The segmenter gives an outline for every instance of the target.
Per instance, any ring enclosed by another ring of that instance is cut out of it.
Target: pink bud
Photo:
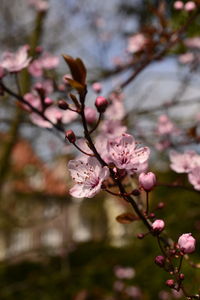
[[[73,131],[71,130],[67,130],[65,134],[65,138],[71,143],[75,143],[76,139],[76,137]]]
[[[188,1],[185,5],[184,7],[185,11],[189,11],[187,12],[192,11],[196,8],[196,5],[193,1]]]
[[[106,109],[108,105],[108,102],[106,98],[102,96],[98,96],[96,99],[95,103],[96,109],[97,107],[98,112],[102,113],[105,112]]]
[[[160,267],[164,267],[165,261],[165,260],[164,256],[160,255],[158,256],[156,256],[154,262]]]
[[[48,106],[52,105],[53,104],[53,100],[51,98],[47,97],[44,99],[44,102],[47,107]]]
[[[179,238],[178,240],[178,244],[180,248],[181,251],[186,254],[187,253],[191,253],[195,251],[196,240],[192,237],[191,233],[185,233],[187,234],[182,234]]]
[[[162,232],[165,226],[165,224],[163,220],[159,219],[155,220],[152,224],[152,228],[154,233],[158,233]]]
[[[97,93],[100,93],[102,89],[102,87],[101,83],[97,82],[95,82],[92,86],[93,91]]]
[[[169,279],[166,281],[166,285],[171,288],[174,288],[175,284],[174,280],[173,279]]]
[[[183,2],[181,1],[175,1],[174,4],[174,8],[178,10],[182,10],[184,6]]]
[[[90,123],[94,123],[97,119],[97,113],[95,109],[91,107],[86,107],[84,113],[85,111],[85,117],[87,122]]]
[[[155,185],[156,183],[156,177],[154,173],[150,172],[146,173],[141,173],[139,176],[139,183],[145,191],[151,191]]]

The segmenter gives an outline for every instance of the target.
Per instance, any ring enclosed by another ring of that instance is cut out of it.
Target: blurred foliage
[[[42,262],[33,262],[29,261],[13,264],[0,263],[0,300],[16,299],[23,300],[27,299],[32,300],[38,299],[42,300],[73,299],[81,291],[87,292],[86,300],[95,299],[114,299],[113,285],[116,279],[114,273],[114,268],[116,265],[133,267],[137,273],[132,280],[127,280],[127,284],[140,287],[143,294],[142,299],[158,299],[158,294],[160,290],[167,290],[163,282],[171,276],[154,264],[154,256],[161,254],[157,245],[152,237],[147,236],[142,240],[137,240],[136,233],[142,232],[143,228],[136,228],[133,224],[133,232],[129,235],[130,244],[124,247],[119,248],[110,246],[106,241],[82,243],[72,247],[68,256],[58,257],[50,257],[47,252]],[[166,232],[176,241],[181,233],[188,232],[188,227],[198,240],[200,236],[199,207],[199,194],[192,191],[183,190],[178,188],[161,187],[157,187],[151,197],[151,209],[157,206],[158,202],[162,201],[166,202],[166,207],[162,210],[156,212],[156,217],[166,219]],[[188,283],[188,289],[194,291],[198,288],[200,283],[199,276],[199,271],[191,267],[187,261],[184,261],[183,270]],[[176,178],[173,172],[168,173],[158,174],[159,181],[171,182]],[[190,256],[193,262],[198,263],[198,253],[200,249],[198,244],[196,253]],[[182,175],[181,180],[186,180]],[[120,226],[131,226],[129,224]]]

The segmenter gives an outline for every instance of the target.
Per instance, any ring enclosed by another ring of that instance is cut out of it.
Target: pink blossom
[[[165,224],[163,220],[158,219],[156,220],[152,223],[152,228],[154,232],[158,233],[162,232],[165,226]]]
[[[127,51],[131,53],[136,53],[144,49],[145,45],[146,45],[147,41],[146,37],[141,33],[138,33],[134,35],[129,38],[128,41]]]
[[[0,62],[0,66],[10,72],[18,72],[25,68],[29,65],[31,58],[29,57],[28,59],[28,48],[25,44],[25,46],[20,47],[18,51],[16,53],[8,52],[4,52],[2,57],[2,61]]]
[[[180,63],[185,64],[193,62],[195,58],[194,53],[190,52],[183,54],[179,56],[179,61]]]
[[[180,236],[178,240],[178,244],[182,252],[183,251],[185,254],[190,253],[191,253],[195,251],[196,241],[192,236],[192,234],[190,233],[185,233]]]
[[[101,124],[100,128],[100,132],[102,136],[102,137],[113,138],[120,136],[127,131],[127,127],[126,126],[122,126],[120,121],[118,120],[104,120]]]
[[[115,99],[117,100],[112,100],[110,105],[108,107],[105,113],[105,117],[108,119],[115,120],[122,120],[124,118],[125,114],[125,110],[123,102],[120,100]]]
[[[41,110],[42,109],[41,100],[38,94],[34,93],[26,93],[24,96],[24,98],[30,105],[39,110]],[[29,111],[31,111],[31,108],[29,106],[25,105],[24,104],[24,108],[28,110]]]
[[[115,276],[119,278],[120,279],[130,279],[134,277],[135,275],[135,271],[134,269],[130,267],[126,267],[116,266],[114,270]]]
[[[43,74],[43,72],[41,64],[39,60],[35,60],[29,65],[28,70],[31,75],[35,77],[41,77]]]
[[[168,116],[163,114],[163,115],[160,116],[158,120],[157,129],[157,133],[160,135],[164,135],[168,134],[175,133],[177,130],[175,126],[171,121]]]
[[[150,151],[148,147],[144,147],[138,148],[134,139],[132,135],[126,134],[122,134],[122,136],[114,139],[109,140],[107,146],[109,161],[114,163],[118,169],[124,169],[128,170],[136,168],[137,170],[138,165],[147,161],[149,157]]]
[[[53,92],[54,89],[52,80],[48,79],[43,81],[38,82],[37,81],[33,87],[33,88],[37,90],[39,89],[43,89],[45,94],[49,94]]]
[[[95,101],[95,105],[99,113],[104,113],[108,105],[108,102],[106,98],[102,96],[98,96]]]
[[[44,53],[42,57],[41,56],[40,61],[42,68],[47,69],[52,69],[58,66],[59,62],[59,57],[52,55],[51,54],[46,52],[47,53]]]
[[[193,168],[188,175],[189,182],[194,186],[194,189],[200,191],[200,165],[198,166]]]
[[[184,3],[181,1],[175,1],[174,4],[174,8],[177,10],[182,10],[184,7]]]
[[[126,288],[125,291],[128,296],[134,299],[142,299],[142,293],[140,288],[136,286],[130,286]]]
[[[141,173],[139,176],[139,182],[141,186],[142,186],[145,191],[151,191],[155,185],[156,183],[156,177],[154,173],[150,172],[146,173]]]
[[[184,43],[187,47],[194,48],[200,48],[200,39],[199,37],[195,37],[193,38],[189,38],[185,39]]]
[[[86,198],[91,198],[93,197],[100,191],[103,181],[108,178],[109,174],[109,170],[108,167],[102,167],[95,157],[89,157],[87,161],[75,160],[73,160],[69,161],[68,166],[70,172],[73,179],[76,183],[74,187],[70,189],[70,194],[74,197],[79,198],[88,197]]]
[[[52,128],[54,124],[58,124],[56,123],[61,122],[64,124],[70,123],[70,122],[74,121],[77,117],[77,113],[74,112],[69,110],[65,111],[63,111],[56,107],[50,107],[45,110],[44,115],[46,117],[53,123],[52,124],[39,115],[35,113],[32,113],[30,116],[32,122],[38,126],[46,128]]]
[[[94,123],[97,119],[97,113],[95,109],[91,107],[86,107],[84,111],[86,120],[88,123]]]
[[[193,1],[189,1],[185,4],[184,8],[186,12],[187,10],[189,12],[194,10],[195,8],[196,10],[196,5]]]
[[[94,84],[93,82],[92,88],[94,92],[99,93],[101,92],[102,88],[102,87],[101,83],[97,82],[95,82]]]
[[[170,154],[170,159],[171,163],[170,165],[171,169],[178,173],[186,173],[190,172],[192,168],[193,168],[199,164],[200,166],[200,156],[198,156],[196,152],[192,151],[187,151],[184,153],[179,153],[175,151],[171,151]]]

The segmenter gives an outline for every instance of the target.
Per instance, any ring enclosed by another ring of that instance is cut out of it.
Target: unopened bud
[[[160,255],[158,256],[156,256],[154,260],[155,263],[160,267],[164,267],[165,261],[165,260],[164,256]]]
[[[152,228],[154,233],[158,234],[162,232],[165,226],[165,224],[163,220],[160,220],[159,219],[155,220],[152,224]]]
[[[165,282],[168,287],[173,288],[174,288],[175,284],[175,283],[173,279],[169,279]]]
[[[142,187],[145,191],[151,191],[155,185],[156,183],[156,177],[154,173],[150,172],[146,173],[141,173],[139,176],[139,182]]]
[[[181,281],[184,280],[185,276],[182,272],[179,276],[179,277]]]
[[[142,239],[146,236],[142,233],[138,233],[140,234],[137,234],[137,238],[140,239]]]
[[[63,100],[59,100],[58,103],[58,107],[63,110],[67,110],[69,106],[67,102]]]
[[[65,134],[65,138],[71,143],[75,143],[76,139],[76,137],[73,131],[71,130],[67,130]]]
[[[102,96],[98,96],[96,99],[95,104],[96,107],[98,112],[103,113],[104,113],[108,105],[108,102],[106,98]]]
[[[151,219],[154,219],[155,217],[155,213],[150,213],[148,217]]]
[[[94,92],[99,93],[101,92],[102,88],[102,87],[101,83],[97,82],[95,82],[94,84],[93,82],[92,88]]]
[[[165,204],[164,202],[159,202],[157,208],[160,209],[164,208]]]

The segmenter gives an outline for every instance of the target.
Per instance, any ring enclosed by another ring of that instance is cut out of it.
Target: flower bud
[[[104,113],[108,105],[108,102],[106,98],[102,96],[98,96],[96,99],[95,104],[96,107],[98,112],[103,113]]]
[[[155,213],[150,213],[148,217],[151,219],[154,219],[155,217]]]
[[[69,107],[67,102],[63,100],[59,100],[58,103],[58,107],[63,110],[67,110],[68,108]]]
[[[154,173],[150,172],[146,173],[141,173],[139,176],[139,183],[145,191],[151,191],[155,185],[156,183],[156,177]]]
[[[175,1],[174,4],[174,8],[177,10],[182,10],[184,6],[184,3],[181,1]]]
[[[160,209],[164,208],[165,204],[164,202],[159,202],[157,208]]]
[[[84,113],[85,111],[85,116],[86,120],[89,124],[94,123],[97,119],[97,113],[95,109],[91,107],[86,107]]]
[[[183,234],[179,237],[178,241],[178,245],[181,251],[185,254],[191,253],[195,251],[196,240],[192,237],[191,233],[185,233],[187,234]]]
[[[53,104],[53,100],[51,98],[47,97],[44,99],[44,102],[47,107],[48,106],[52,105]]]
[[[152,223],[152,228],[154,233],[158,233],[157,234],[162,232],[165,226],[165,224],[163,220],[158,219],[156,220]]]
[[[137,238],[140,239],[142,239],[146,236],[142,233],[138,233],[140,234],[137,234]]]
[[[73,131],[71,130],[67,130],[65,134],[65,138],[71,143],[73,143],[71,144],[75,143],[76,139],[76,137]]]
[[[164,267],[165,261],[165,260],[164,256],[160,255],[158,256],[156,256],[154,260],[155,263],[160,267]]]
[[[184,8],[186,12],[187,10],[189,12],[194,10],[195,8],[196,10],[196,5],[193,1],[189,1],[185,4]]]
[[[168,287],[173,288],[174,288],[175,284],[175,283],[173,279],[169,279],[165,282]]]
[[[92,88],[94,92],[99,93],[101,92],[102,88],[102,87],[101,83],[97,82],[95,82],[94,84],[93,82]]]
[[[185,276],[183,273],[180,273],[179,276],[179,278],[181,281],[184,280]]]

